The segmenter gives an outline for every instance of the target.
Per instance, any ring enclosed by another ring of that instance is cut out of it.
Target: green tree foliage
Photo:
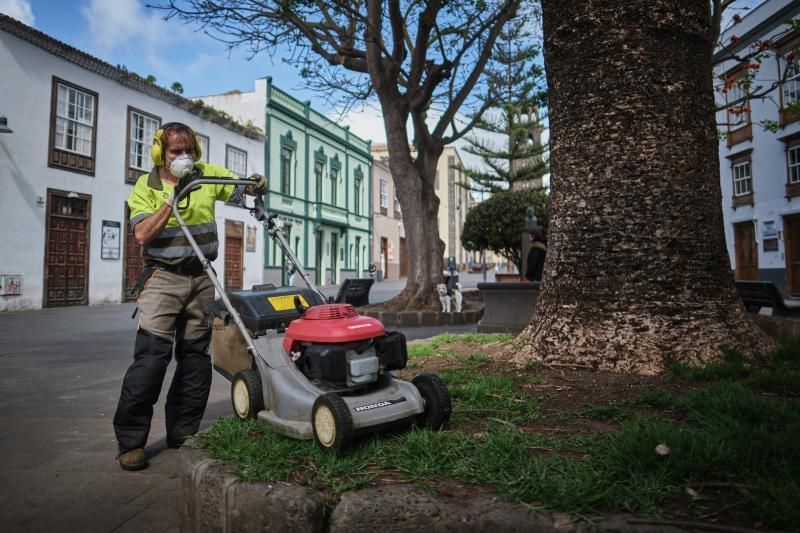
[[[174,82],[171,87],[171,90],[176,93],[182,95],[184,92],[184,88],[180,82]]]
[[[466,151],[481,158],[485,164],[483,168],[458,167],[468,179],[462,185],[472,190],[494,192],[510,189],[514,183],[541,179],[549,170],[543,156],[547,148],[541,145],[542,122],[540,112],[544,105],[546,95],[543,69],[534,63],[539,54],[539,49],[529,28],[534,14],[530,11],[525,11],[509,23],[501,33],[494,47],[492,58],[485,71],[488,87],[477,97],[490,109],[477,119],[475,128],[483,133],[479,136],[474,134],[466,137]],[[499,137],[505,138],[501,146],[493,140]]]
[[[522,189],[524,190],[500,191],[485,201],[472,207],[467,214],[461,237],[462,244],[467,250],[474,251],[488,249],[512,261],[520,272],[522,268],[522,257],[521,240],[527,208],[533,207],[539,224],[546,236],[549,223],[549,214],[547,202],[548,197],[543,189]]]

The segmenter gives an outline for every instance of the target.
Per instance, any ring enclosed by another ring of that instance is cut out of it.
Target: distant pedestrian
[[[525,279],[529,281],[541,281],[547,248],[542,234],[539,230],[531,230],[529,234],[530,247],[527,258],[527,262],[525,275]]]
[[[295,285],[297,270],[296,265],[292,264],[288,271],[288,285],[291,287],[295,286]]]
[[[448,269],[450,273],[451,276],[453,276],[456,270],[456,260],[455,256],[450,256],[448,262]]]

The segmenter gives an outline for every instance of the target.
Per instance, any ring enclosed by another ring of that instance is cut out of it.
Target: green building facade
[[[370,142],[363,140],[311,108],[308,102],[301,102],[276,87],[269,76],[266,80],[266,126],[265,167],[270,177],[270,190],[267,195],[267,208],[277,215],[278,222],[303,265],[319,285],[339,284],[348,277],[363,277],[368,270],[371,245],[371,165]],[[264,261],[265,281],[287,283],[287,261],[275,244],[267,237]]]

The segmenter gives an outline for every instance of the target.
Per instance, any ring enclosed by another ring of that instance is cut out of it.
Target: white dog
[[[462,306],[463,296],[461,292],[462,287],[460,283],[456,283],[451,295],[448,295],[446,284],[438,284],[436,288],[439,299],[442,306],[442,312],[451,312],[451,308],[456,312],[461,312]]]

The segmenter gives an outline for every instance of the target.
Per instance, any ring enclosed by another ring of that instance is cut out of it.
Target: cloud
[[[121,53],[133,53],[140,57],[157,74],[169,74],[171,68],[165,55],[172,50],[179,50],[189,52],[182,59],[191,60],[191,54],[194,50],[191,44],[194,33],[191,28],[175,19],[168,21],[163,20],[163,11],[147,10],[139,0],[89,0],[80,9],[86,24],[86,37],[93,51],[100,57],[111,57]]]
[[[350,109],[346,115],[341,116],[341,110],[336,108],[330,110],[327,114],[328,118],[342,126],[349,126],[351,131],[363,139],[368,140],[372,140],[373,145],[386,143],[386,136],[382,111],[377,103],[365,103],[364,105]]]
[[[34,26],[35,22],[35,18],[32,11],[30,1],[28,0],[0,0],[0,12],[30,26]]]

